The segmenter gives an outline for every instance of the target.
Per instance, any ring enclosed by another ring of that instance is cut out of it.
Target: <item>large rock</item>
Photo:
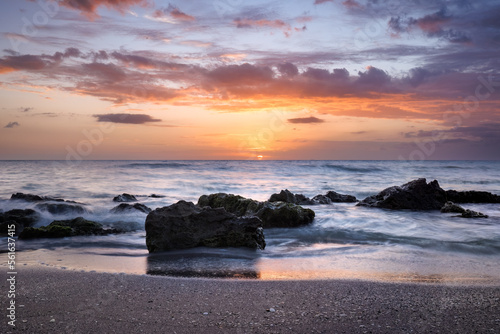
[[[261,220],[256,217],[238,217],[228,212],[223,208],[199,207],[190,202],[180,201],[172,205],[157,209],[148,214],[145,225],[146,233],[146,245],[150,253],[175,249],[182,249],[202,246],[209,247],[244,247],[264,249],[265,243]]]
[[[47,226],[43,226],[38,228],[28,227],[23,230],[19,236],[19,239],[48,238],[56,238],[86,235],[105,235],[113,233],[119,233],[120,231],[113,229],[104,229],[102,225],[93,221],[89,221],[81,217],[70,220],[66,220],[54,221]]]
[[[31,209],[23,209],[25,210],[18,209],[14,209],[4,213],[0,213],[0,234],[7,234],[10,229],[8,227],[14,225],[14,234],[17,235],[26,227],[34,225],[39,218],[40,220],[40,215],[35,211]]]
[[[52,203],[38,203],[35,207],[43,211],[47,211],[52,214],[59,215],[63,215],[70,214],[79,215],[83,214],[88,213],[88,210],[82,206],[78,204],[72,204],[56,202],[57,203]]]
[[[500,203],[500,196],[493,194],[489,192],[479,191],[465,191],[447,190],[446,193],[448,201],[451,201],[457,203]]]
[[[427,184],[425,177],[407,183],[401,186],[395,186],[385,189],[378,194],[366,198],[357,204],[358,206],[377,207],[397,210],[401,209],[420,210],[440,210],[446,202],[446,193],[439,185],[438,181],[435,180]]]
[[[113,213],[121,213],[135,211],[139,211],[147,214],[151,212],[153,210],[152,209],[143,204],[137,203],[133,205],[125,203],[122,203],[117,206],[111,209],[110,212]]]
[[[126,194],[128,193],[124,193],[122,194],[117,196],[113,198],[113,201],[116,202],[136,202],[137,200],[137,199],[134,195]]]
[[[209,206],[213,208],[223,207],[227,211],[239,216],[256,216],[262,220],[264,228],[281,227],[294,227],[308,224],[312,222],[315,216],[314,211],[295,204],[282,202],[261,202],[237,195],[222,193],[215,193],[217,194],[204,195],[199,198],[198,203],[199,207]]]

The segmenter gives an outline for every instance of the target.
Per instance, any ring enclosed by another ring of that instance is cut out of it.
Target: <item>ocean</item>
[[[140,202],[153,209],[169,205],[181,200],[196,202],[201,195],[222,192],[235,194],[258,200],[266,200],[273,194],[285,189],[311,197],[331,190],[363,199],[393,185],[400,185],[418,178],[437,179],[443,189],[488,191],[500,195],[500,161],[193,161],[0,161],[0,210],[34,208],[34,203],[9,200],[12,194],[19,192],[62,198],[84,203],[91,212],[82,216],[107,226],[124,228],[131,231],[123,234],[55,239],[17,240],[17,266],[35,264],[69,270],[193,277],[229,277],[247,279],[363,279],[389,281],[480,284],[500,282],[500,204],[461,204],[466,208],[490,215],[488,219],[465,219],[434,211],[396,211],[356,206],[350,203],[310,206],[317,214],[312,225],[297,228],[268,229],[264,231],[267,245],[265,250],[196,248],[149,255],[146,248],[144,225],[146,214],[139,212],[123,214],[112,214],[109,210],[117,205],[111,198],[122,193],[136,194]],[[37,225],[48,225],[52,220],[75,218],[41,211],[42,218]],[[164,195],[160,198],[146,197],[152,194]]]

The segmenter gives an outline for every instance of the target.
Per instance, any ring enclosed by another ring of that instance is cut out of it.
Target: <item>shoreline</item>
[[[0,327],[6,329],[5,333],[26,332],[48,333],[53,332],[69,332],[73,333],[104,332],[192,333],[202,331],[207,333],[362,333],[449,332],[500,332],[500,286],[460,286],[429,283],[404,283],[355,280],[269,280],[190,278],[74,271],[45,267],[38,265],[21,266],[17,273],[16,309],[16,328],[7,325],[7,319]],[[2,279],[1,290],[8,291],[7,281]],[[2,294],[2,305],[8,302],[6,294]]]

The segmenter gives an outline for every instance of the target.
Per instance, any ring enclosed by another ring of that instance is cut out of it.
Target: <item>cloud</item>
[[[273,28],[282,30],[285,36],[289,37],[292,31],[297,31],[295,32],[304,31],[308,29],[305,25],[301,27],[297,28],[297,27],[292,29],[291,25],[279,19],[272,20],[264,19],[237,18],[233,20],[233,23],[240,29],[261,27]]]
[[[346,7],[350,9],[360,8],[364,7],[356,1],[354,0],[346,0],[341,3]]]
[[[166,8],[158,9],[154,11],[151,17],[147,17],[155,20],[170,23],[175,23],[195,21],[196,19],[195,17],[187,14],[183,12],[177,7],[171,4]]]
[[[79,11],[83,15],[90,19],[94,19],[100,16],[97,13],[97,9],[102,6],[106,7],[110,9],[116,10],[123,14],[127,12],[129,8],[135,5],[145,6],[149,4],[149,0],[119,0],[121,1],[113,0],[50,0],[56,2],[60,5],[65,7]]]
[[[308,124],[323,123],[324,121],[325,120],[312,116],[308,117],[298,118],[293,118],[286,120],[290,123],[297,124]]]
[[[21,125],[17,122],[10,122],[3,128],[12,128],[16,127]]]
[[[456,29],[464,27],[464,20],[461,18],[452,16],[446,12],[448,11],[444,8],[438,11],[419,18],[410,17],[407,19],[403,19],[399,16],[395,17],[391,17],[388,23],[389,28],[398,35],[401,33],[408,32],[415,28],[419,29],[429,37],[435,37],[442,38],[452,43],[458,43],[467,44],[472,42],[472,38],[466,33]]]
[[[144,114],[130,114],[121,113],[117,114],[100,114],[94,115],[98,122],[107,122],[127,124],[142,124],[152,122],[160,122],[162,119],[153,119],[150,115]]]

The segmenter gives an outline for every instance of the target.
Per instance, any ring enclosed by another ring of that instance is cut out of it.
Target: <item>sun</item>
[[[258,160],[262,160],[263,158],[263,156],[262,155],[258,155],[257,158]]]

